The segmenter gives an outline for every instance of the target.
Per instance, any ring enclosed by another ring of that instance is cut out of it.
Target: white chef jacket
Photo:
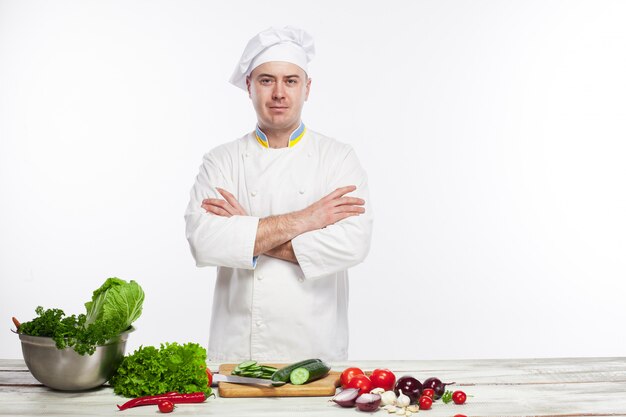
[[[206,154],[192,190],[186,214],[186,235],[197,266],[217,266],[217,278],[214,295],[208,353],[209,360],[238,362],[246,360],[289,362],[315,357],[333,361],[346,360],[348,344],[348,268],[363,261],[369,250],[373,218],[369,199],[366,175],[351,147],[305,128],[304,134],[295,146],[276,149],[264,147],[255,132],[216,148]],[[354,184],[358,189],[349,195],[365,199],[365,213],[345,219],[323,229],[304,233],[291,240],[298,264],[262,255],[253,260],[253,252],[259,218],[302,210],[337,188]],[[246,211],[247,216],[222,217],[207,212],[200,207],[204,198],[221,198],[215,187],[222,188],[232,193]]]

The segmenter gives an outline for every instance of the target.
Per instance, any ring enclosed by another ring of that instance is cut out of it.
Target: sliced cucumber
[[[305,367],[300,367],[293,370],[290,375],[290,382],[294,385],[301,385],[309,381],[310,373]]]
[[[256,363],[258,362],[251,360],[247,361],[245,361],[239,364],[237,367],[241,370],[252,367],[258,364]]]
[[[303,361],[302,361],[286,366],[275,371],[271,378],[271,380],[279,384],[285,383],[289,381],[291,372],[295,369],[302,367],[309,364],[321,362],[321,359],[308,359]]]
[[[236,366],[231,373],[233,375],[258,378],[270,379],[273,375],[277,368],[265,365],[260,364],[253,360],[249,360],[241,363]]]
[[[295,369],[291,372],[290,377],[290,382],[295,385],[301,385],[321,378],[327,375],[330,371],[330,367],[323,362],[319,362],[311,363]]]

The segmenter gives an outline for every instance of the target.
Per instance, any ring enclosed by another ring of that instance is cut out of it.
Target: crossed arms
[[[321,199],[302,210],[284,214],[266,217],[259,220],[254,245],[253,255],[257,256],[262,254],[291,262],[298,263],[292,244],[292,239],[306,232],[322,229],[349,217],[357,216],[365,212],[363,199],[355,197],[349,197],[345,195],[356,190],[356,186],[351,185],[338,188]],[[208,213],[225,217],[238,216],[247,216],[246,212],[233,195],[224,189],[217,188],[218,193],[225,199],[213,198],[203,199],[201,206]]]

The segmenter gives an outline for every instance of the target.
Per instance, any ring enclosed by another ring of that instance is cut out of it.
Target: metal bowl
[[[97,346],[93,355],[86,354],[82,356],[77,353],[70,347],[58,349],[53,339],[49,337],[34,336],[19,334],[24,359],[29,370],[36,379],[43,384],[53,389],[69,391],[78,391],[91,389],[101,385],[110,379],[124,357],[126,343],[129,333],[136,330],[132,327],[126,331],[102,345]]]

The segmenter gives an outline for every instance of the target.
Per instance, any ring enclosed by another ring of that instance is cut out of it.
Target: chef
[[[320,358],[331,361],[347,360],[348,349],[348,269],[364,260],[369,250],[372,227],[372,214],[368,197],[367,177],[351,146],[313,131],[301,121],[301,112],[311,87],[308,65],[314,54],[313,38],[302,29],[288,27],[267,29],[250,40],[231,78],[231,83],[247,92],[257,115],[257,128],[239,139],[216,147],[204,156],[185,215],[186,235],[197,266],[217,266],[208,352],[209,360],[236,362],[251,359],[268,362],[291,362],[308,358]]]

